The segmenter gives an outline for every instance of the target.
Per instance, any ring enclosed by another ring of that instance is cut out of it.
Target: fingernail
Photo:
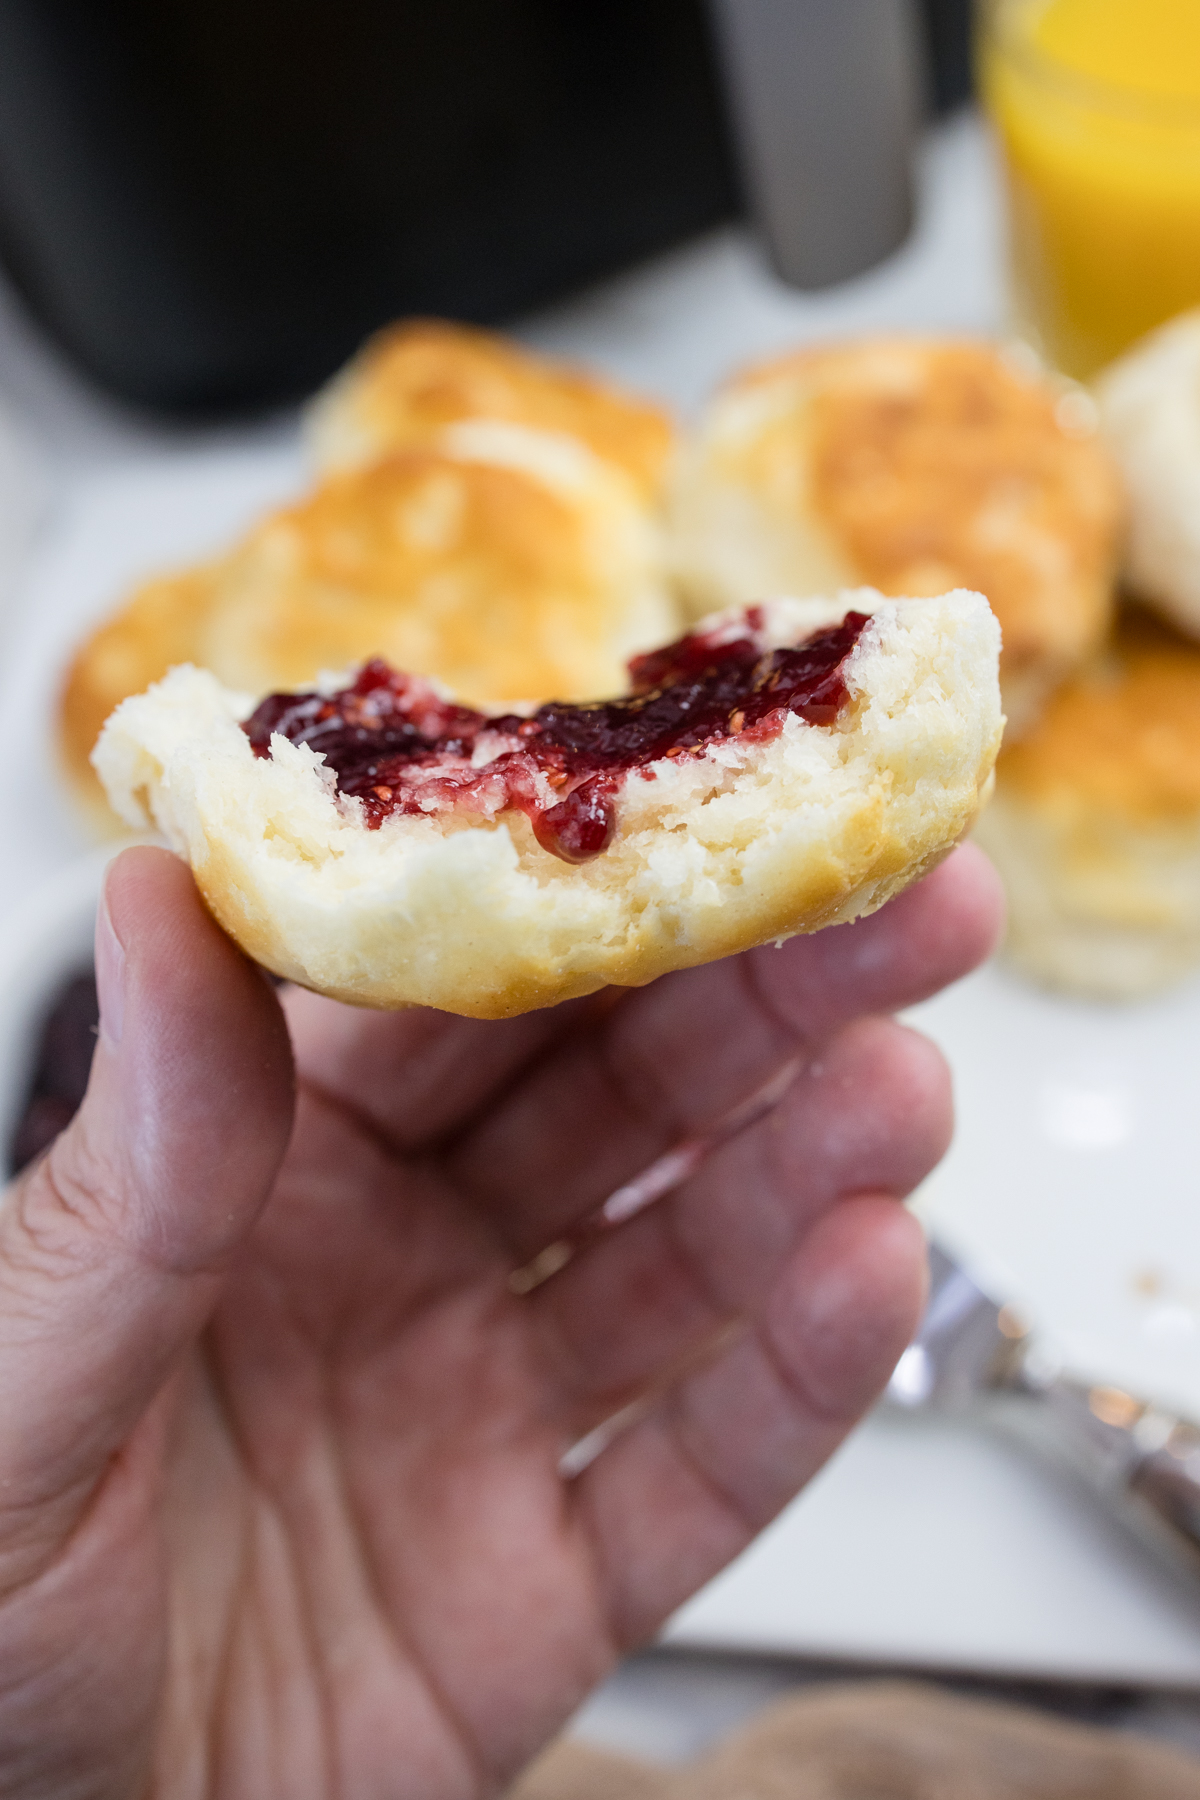
[[[98,909],[95,939],[95,971],[100,1014],[100,1034],[113,1046],[119,1044],[122,1033],[125,1003],[125,980],[126,962],[125,951],[112,923],[108,905],[107,878]]]

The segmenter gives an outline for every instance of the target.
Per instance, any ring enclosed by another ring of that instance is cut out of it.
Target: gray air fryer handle
[[[924,103],[925,76],[922,25],[915,0],[709,0],[749,201],[779,275],[794,286],[814,290],[867,270],[899,246],[909,232],[913,214],[912,157]]]

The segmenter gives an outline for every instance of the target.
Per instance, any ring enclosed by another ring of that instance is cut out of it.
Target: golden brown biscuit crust
[[[722,482],[755,496],[766,532],[808,518],[848,574],[891,594],[935,594],[958,584],[986,593],[1003,630],[1002,680],[1019,703],[1025,683],[1046,691],[1099,646],[1109,625],[1124,506],[1118,471],[1075,395],[1022,369],[996,347],[984,343],[883,338],[808,349],[745,371],[718,394],[691,477],[701,497]],[[724,591],[726,602],[747,597]],[[704,558],[702,542],[690,560]]]
[[[603,460],[624,470],[647,505],[660,499],[672,456],[674,429],[664,410],[572,366],[532,355],[501,336],[444,321],[416,319],[393,325],[373,337],[314,406],[312,435],[319,459],[329,468],[346,467],[400,450],[435,444],[448,426],[475,417],[501,420],[576,438]]]
[[[227,560],[200,636],[198,660],[231,685],[255,691],[300,685],[318,674],[377,654],[412,672],[437,676],[470,701],[516,700],[559,693],[569,698],[590,698],[621,685],[625,657],[655,641],[671,622],[670,606],[652,578],[644,522],[632,507],[565,496],[522,470],[454,458],[432,450],[411,450],[325,481],[310,497],[264,522]]]
[[[1036,806],[1068,802],[1076,808],[1095,808],[1133,822],[1200,821],[1200,648],[1138,613],[1128,614],[1108,651],[1086,672],[1056,692],[1034,731],[1002,753],[997,773],[1004,786]]]

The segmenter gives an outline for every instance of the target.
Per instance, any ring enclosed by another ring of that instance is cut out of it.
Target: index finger
[[[997,878],[983,855],[970,847],[868,919],[662,980],[536,1064],[505,1096],[505,1105],[489,1108],[453,1149],[448,1166],[453,1179],[500,1223],[516,1255],[531,1256],[561,1233],[572,1229],[610,1194],[682,1140],[704,1134],[798,1058],[809,1055],[852,1019],[908,1006],[969,971],[989,952],[999,926],[1000,904]]]
[[[999,927],[999,884],[982,854],[969,846],[872,917],[678,977],[668,977],[640,996],[629,1025],[657,1068],[682,1039],[689,1070],[704,1047],[703,1026],[737,968],[738,1017],[750,1035],[705,1049],[706,1076],[690,1083],[691,1105],[672,1098],[649,1108],[649,1120],[625,1106],[610,1116],[612,1096],[597,1061],[617,990],[506,1021],[467,1020],[423,1009],[390,1015],[364,1012],[296,990],[285,998],[299,1074],[354,1112],[397,1153],[413,1153],[467,1132],[461,1173],[490,1190],[497,1154],[518,1183],[525,1178],[533,1144],[544,1147],[555,1180],[562,1146],[578,1167],[581,1141],[596,1142],[595,1120],[610,1120],[616,1180],[656,1155],[673,1132],[744,1097],[782,1065],[800,1041],[821,1042],[850,1018],[909,1005],[964,973],[987,953]]]

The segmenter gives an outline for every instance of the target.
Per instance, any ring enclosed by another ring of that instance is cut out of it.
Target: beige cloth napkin
[[[550,1747],[512,1790],[510,1800],[1200,1800],[1200,1762],[1175,1749],[1001,1704],[961,1699],[920,1683],[880,1682],[818,1688],[773,1706],[751,1724],[691,1764],[669,1770],[613,1755],[566,1739]]]

